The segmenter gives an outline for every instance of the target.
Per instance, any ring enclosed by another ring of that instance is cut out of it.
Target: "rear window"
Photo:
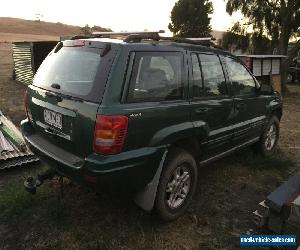
[[[33,85],[46,89],[67,94],[72,96],[85,97],[89,95],[93,88],[101,59],[100,54],[100,49],[79,47],[64,47],[56,53],[53,53],[46,58],[38,70],[34,78]],[[53,84],[58,84],[61,89],[55,89],[50,86]]]
[[[182,73],[183,61],[183,57],[182,53],[176,52],[137,52],[134,60],[133,71],[130,80],[130,89],[127,101],[132,102],[162,101],[171,100],[177,100],[182,99],[183,93]]]

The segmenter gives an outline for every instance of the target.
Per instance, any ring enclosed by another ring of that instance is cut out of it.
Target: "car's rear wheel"
[[[177,149],[171,151],[167,157],[161,177],[157,192],[155,207],[157,213],[163,220],[168,221],[178,218],[187,208],[191,201],[197,185],[197,165],[193,156],[184,150]]]
[[[287,80],[289,83],[293,83],[295,80],[293,74],[289,73],[287,73]]]
[[[270,120],[265,129],[263,135],[262,135],[260,140],[257,145],[257,148],[262,155],[267,156],[272,154],[276,148],[277,143],[279,138],[279,121],[277,117],[275,116],[273,116]]]

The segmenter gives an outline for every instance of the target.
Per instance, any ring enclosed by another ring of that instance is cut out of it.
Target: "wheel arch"
[[[187,137],[175,141],[170,145],[169,149],[169,153],[176,149],[176,148],[185,150],[186,151],[192,155],[194,157],[197,164],[200,160],[200,144],[196,137]]]
[[[275,109],[271,112],[271,117],[274,116],[276,116],[280,122],[282,115],[283,110],[282,112],[282,107],[279,107]]]

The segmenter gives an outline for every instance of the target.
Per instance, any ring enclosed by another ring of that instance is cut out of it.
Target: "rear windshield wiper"
[[[56,98],[58,102],[60,102],[64,99],[72,100],[80,102],[84,102],[83,101],[81,98],[72,96],[66,95],[59,93],[54,93],[56,94],[47,91],[45,94],[47,95],[45,96],[52,97]]]
[[[45,94],[45,95],[49,97],[53,97],[56,98],[57,102],[61,102],[62,101],[62,97],[56,94],[54,94],[50,92],[46,91]]]
[[[61,88],[59,84],[58,83],[55,83],[51,84],[51,87],[56,89],[60,89]]]
[[[83,102],[83,99],[82,99],[78,97],[72,96],[61,94],[59,94],[63,99],[74,100],[74,101]]]

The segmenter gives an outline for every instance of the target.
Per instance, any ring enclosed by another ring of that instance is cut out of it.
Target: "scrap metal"
[[[26,145],[21,133],[13,123],[0,112],[0,170],[29,163],[38,161],[39,160],[29,149]]]
[[[265,227],[269,230],[276,233],[281,234],[283,233],[288,234],[292,234],[300,236],[300,171],[288,180],[271,193],[266,199],[260,203],[257,210],[253,212],[254,216],[254,220],[255,224],[259,227]]]

